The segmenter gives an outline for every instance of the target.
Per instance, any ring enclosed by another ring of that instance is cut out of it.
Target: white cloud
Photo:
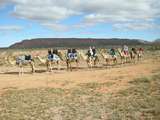
[[[151,29],[155,28],[155,24],[151,23],[153,24],[149,23],[144,23],[146,22],[142,23],[118,23],[113,25],[113,26],[115,30],[140,30]]]
[[[87,5],[89,6],[88,7],[91,12],[85,16],[85,20],[84,21],[89,23],[92,22],[96,22],[94,23],[100,22],[98,23],[105,22],[112,22],[110,23],[119,22],[126,22],[143,21],[152,21],[158,16],[156,15],[160,15],[159,10],[160,12],[160,8],[157,7],[157,8],[153,6],[153,1],[151,0],[120,0],[116,1],[110,0],[102,0],[102,2],[98,2],[98,0],[96,0],[92,3]],[[160,3],[158,0],[154,0],[154,4],[158,3],[158,4]]]
[[[69,30],[68,26],[56,23],[44,23],[46,24],[41,24],[47,27],[56,31],[65,31]]]
[[[58,20],[61,20],[67,18],[67,17],[72,15],[76,15],[76,13],[74,11],[66,9],[66,8],[54,6],[49,6],[45,7],[39,6],[35,6],[31,7],[27,6],[23,5],[25,6],[17,5],[19,6],[16,6],[14,11],[13,14],[14,15],[21,18],[29,19],[39,21],[54,21],[54,22]]]
[[[0,31],[4,32],[7,31],[19,31],[23,29],[21,26],[11,25],[2,25],[4,26],[0,26]]]
[[[54,0],[43,0],[45,1],[39,0],[11,0],[9,1],[13,3],[15,7],[13,12],[11,13],[15,16],[19,18],[27,19],[37,21],[44,25],[45,23],[49,27],[53,26],[51,27],[58,29],[66,29],[67,26],[66,26],[62,24],[60,26],[61,21],[74,16],[77,15],[81,15],[82,19],[81,23],[80,23],[75,26],[87,26],[94,25],[98,23],[111,23],[115,26],[122,26],[126,27],[127,26],[132,29],[131,25],[128,23],[138,24],[140,24],[136,26],[141,26],[140,29],[144,27],[144,28],[148,29],[151,28],[147,25],[145,25],[141,22],[149,23],[153,23],[155,19],[160,18],[160,0],[106,0]]]
[[[0,0],[0,8],[4,7],[5,5],[8,1],[9,0]]]

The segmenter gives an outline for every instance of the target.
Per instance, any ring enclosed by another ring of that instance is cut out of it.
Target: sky
[[[123,38],[140,39],[150,41],[160,38],[160,0],[43,0],[0,0],[0,47],[6,47],[16,42],[19,42],[25,39],[40,38]]]

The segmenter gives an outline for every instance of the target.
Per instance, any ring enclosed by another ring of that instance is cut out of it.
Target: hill
[[[160,38],[155,40],[152,42],[155,44],[160,44]]]
[[[143,45],[148,43],[148,42],[136,39],[120,39],[116,38],[106,39],[100,39],[84,38],[36,38],[38,39],[23,40],[22,42],[16,43],[10,46],[9,48],[43,48],[56,47],[65,48],[72,47],[83,48],[91,46],[102,47],[110,45],[125,45],[123,44],[130,45]]]

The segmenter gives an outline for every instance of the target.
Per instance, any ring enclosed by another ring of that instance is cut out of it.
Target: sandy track
[[[114,68],[102,69],[82,70],[80,70],[69,72],[63,70],[61,71],[55,71],[52,73],[36,73],[32,75],[33,74],[24,74],[23,76],[19,76],[16,74],[0,74],[0,94],[3,94],[5,91],[13,89],[23,89],[36,88],[45,87],[62,88],[66,88],[77,87],[78,84],[83,83],[92,83],[90,82],[104,83],[109,82],[114,83],[112,86],[100,88],[98,91],[103,92],[114,92],[119,91],[119,90],[128,88],[129,84],[128,82],[136,78],[147,76],[154,73],[152,72],[159,69],[160,69],[160,64],[157,62],[153,62],[153,59],[149,59],[142,62],[135,64],[130,64]],[[6,70],[12,69],[8,67]]]

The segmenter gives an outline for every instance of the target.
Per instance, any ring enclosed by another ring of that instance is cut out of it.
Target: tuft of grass
[[[108,82],[102,83],[92,82],[90,83],[82,83],[78,85],[82,88],[83,88],[96,90],[96,89],[104,87],[108,87],[114,84],[113,82]]]
[[[151,79],[147,77],[141,77],[143,78],[138,78],[133,81],[128,82],[135,85],[141,84],[150,83],[150,81]]]

